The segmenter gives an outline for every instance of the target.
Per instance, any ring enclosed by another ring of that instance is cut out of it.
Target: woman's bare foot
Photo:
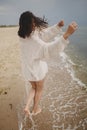
[[[41,112],[41,108],[39,107],[35,109],[33,109],[32,114],[35,115],[39,114]]]
[[[26,115],[30,115],[30,112],[28,108],[26,107],[24,110],[24,111]]]

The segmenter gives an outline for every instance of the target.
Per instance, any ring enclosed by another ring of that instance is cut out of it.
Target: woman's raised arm
[[[39,35],[42,40],[46,42],[53,40],[55,36],[56,37],[59,33],[59,36],[61,34],[62,36],[63,32],[61,27],[65,26],[64,25],[64,21],[62,19],[59,23],[44,29],[39,32]]]

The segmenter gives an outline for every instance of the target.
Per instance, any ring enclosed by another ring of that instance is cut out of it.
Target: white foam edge
[[[65,64],[65,68],[66,66],[67,70],[70,74],[73,80],[76,81],[82,88],[82,86],[87,89],[86,85],[78,78],[75,76],[75,72],[73,68],[72,69],[72,65],[76,65],[65,52],[61,52],[60,55],[62,58],[62,60]]]

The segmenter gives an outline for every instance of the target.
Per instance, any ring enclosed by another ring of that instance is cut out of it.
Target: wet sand
[[[61,57],[56,57],[58,58],[53,60],[55,61],[48,61],[49,68],[49,72],[47,75],[44,86],[44,90],[42,98],[40,104],[42,108],[42,112],[36,116],[24,117],[22,110],[25,104],[24,99],[25,91],[25,87],[27,88],[21,74],[20,54],[19,45],[19,41],[17,35],[17,27],[13,28],[0,28],[0,130],[18,130],[22,123],[22,128],[19,130],[28,130],[26,129],[33,130],[87,130],[87,92],[83,84],[82,84],[75,78],[74,78],[72,73],[71,72],[71,66],[68,65],[65,61],[63,62],[61,61]],[[28,83],[29,87],[30,89],[30,83],[29,85]]]

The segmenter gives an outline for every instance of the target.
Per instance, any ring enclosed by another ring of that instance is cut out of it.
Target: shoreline
[[[67,49],[66,52],[65,52],[68,57],[68,58],[71,61],[72,67],[73,68],[75,75],[81,82],[84,83],[87,88],[87,78],[86,77],[87,77],[87,68],[86,67],[87,65],[86,57],[82,56],[80,54],[76,53],[76,50],[75,50],[75,53],[74,50],[73,50],[73,52],[72,51],[71,48],[69,50]],[[77,54],[75,56],[72,55]],[[75,46],[74,46],[75,47]],[[74,48],[73,49],[74,49]]]

